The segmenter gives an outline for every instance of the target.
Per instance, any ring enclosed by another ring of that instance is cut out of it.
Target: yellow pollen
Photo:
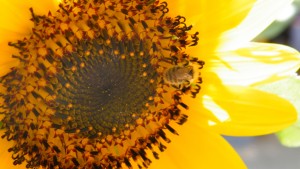
[[[132,58],[134,56],[134,52],[130,52],[129,54]]]
[[[69,52],[73,52],[73,46],[71,45],[67,45],[66,48],[67,51]]]
[[[85,63],[81,62],[83,63],[80,63],[80,67],[83,68],[85,67]]]
[[[130,134],[130,130],[125,130],[124,133],[125,136],[129,136]]]
[[[87,34],[90,38],[94,38],[95,34],[96,33],[92,30],[89,30],[87,33]]]
[[[19,94],[18,94],[15,96],[18,101],[22,100],[24,97],[23,95]]]
[[[152,114],[148,114],[147,116],[147,120],[153,120],[153,118],[154,118]]]
[[[146,103],[145,106],[148,107],[150,106],[149,103]]]
[[[43,87],[45,87],[47,83],[45,79],[43,78],[42,78],[38,80],[38,86]]]
[[[37,102],[41,102],[43,100],[40,98],[41,97],[37,98]]]
[[[64,131],[66,128],[65,126],[62,126],[61,129],[62,130]]]
[[[116,143],[119,144],[123,143],[122,142],[122,140],[120,139],[116,139]]]
[[[54,115],[55,111],[56,110],[51,109],[47,109],[45,113],[47,115]]]
[[[147,76],[147,72],[143,72],[143,75],[144,77]]]
[[[104,51],[103,50],[99,50],[98,53],[101,55],[103,55]]]
[[[126,57],[123,53],[121,56],[121,59],[125,59]]]
[[[67,88],[69,88],[71,85],[68,83],[66,83],[65,86]]]
[[[62,56],[63,58],[64,50],[61,48],[59,48],[55,50],[56,55],[61,58]]]
[[[73,71],[71,72],[75,72],[77,69],[77,67],[76,66],[72,66],[71,70]]]
[[[48,73],[52,75],[58,74],[57,73],[57,69],[55,67],[51,66],[50,68],[49,66]]]
[[[76,37],[81,40],[83,37],[83,32],[81,30],[77,30],[79,31],[75,32]]]
[[[38,50],[38,54],[42,56],[46,56],[47,54],[48,53],[46,48],[44,46],[43,48],[39,48]]]
[[[64,31],[68,29],[69,28],[68,24],[63,22],[63,23],[60,24],[60,27],[62,31]]]
[[[138,125],[142,125],[143,123],[143,119],[142,118],[138,118],[136,121],[136,122]]]
[[[113,138],[113,136],[112,135],[108,135],[106,138],[106,141],[111,142],[112,142]]]
[[[85,54],[87,56],[89,56],[91,54],[90,51],[86,51]]]
[[[32,92],[34,89],[34,87],[30,85],[26,86],[26,91],[28,92]]]
[[[109,40],[110,39],[106,40],[106,44],[108,45],[112,42]]]
[[[28,67],[28,72],[32,74],[32,73],[36,72],[37,68],[33,65],[32,65]]]
[[[73,106],[70,102],[67,107],[70,108],[74,107]]]
[[[71,121],[73,118],[70,116],[68,116],[67,119],[67,121]]]
[[[53,95],[51,96],[53,100],[57,98],[57,96],[55,95]]]
[[[34,105],[30,103],[27,103],[26,106],[27,110],[30,111],[34,108]]]
[[[119,51],[118,50],[114,50],[114,54],[117,55],[119,54]]]

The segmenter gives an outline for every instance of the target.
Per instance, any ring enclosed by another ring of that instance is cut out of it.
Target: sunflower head
[[[169,142],[168,133],[178,134],[173,127],[174,123],[182,124],[187,120],[187,116],[180,111],[189,108],[181,99],[184,94],[195,98],[200,89],[201,80],[200,71],[204,63],[197,58],[193,58],[184,52],[185,48],[196,45],[198,40],[197,33],[189,33],[192,27],[185,24],[185,18],[181,16],[173,18],[168,16],[167,2],[135,0],[119,0],[91,1],[81,0],[60,3],[58,12],[45,15],[35,15],[34,9],[30,9],[34,25],[30,36],[15,42],[10,42],[9,45],[19,50],[19,55],[12,55],[21,63],[16,67],[12,68],[11,72],[1,78],[1,95],[3,99],[3,127],[6,131],[2,137],[13,142],[14,146],[9,149],[16,166],[26,161],[28,169],[40,166],[54,168],[72,168],[76,167],[85,168],[119,168],[123,166],[131,167],[135,165],[147,167],[151,162],[151,158],[158,158],[158,153],[166,148],[165,144]]]

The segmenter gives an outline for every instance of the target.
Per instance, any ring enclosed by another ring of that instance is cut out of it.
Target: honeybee
[[[172,85],[180,88],[183,85],[189,85],[194,78],[194,70],[193,66],[189,65],[185,66],[174,66],[170,68],[165,71],[163,76],[165,81],[166,82]]]

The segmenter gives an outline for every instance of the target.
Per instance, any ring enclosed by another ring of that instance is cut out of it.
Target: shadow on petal
[[[216,83],[205,85],[202,91],[203,95],[202,96],[203,102],[209,105],[202,105],[211,111],[219,120],[219,122],[212,125],[212,128],[216,129],[218,133],[234,136],[252,136],[272,133],[280,130],[290,125],[296,121],[297,115],[295,108],[292,104],[276,95],[257,90],[252,88],[239,86],[224,86]]]
[[[153,163],[153,167],[157,166],[158,167],[160,163],[168,163],[172,162],[172,165],[179,166],[176,168],[185,169],[183,168],[193,169],[197,169],[201,168],[205,169],[230,168],[235,168],[242,169],[246,168],[243,162],[238,155],[230,145],[226,142],[224,138],[217,134],[205,129],[196,126],[189,123],[182,126],[179,130],[180,136],[173,136],[172,141],[168,146],[166,152],[162,154],[160,160],[156,161],[157,164]]]

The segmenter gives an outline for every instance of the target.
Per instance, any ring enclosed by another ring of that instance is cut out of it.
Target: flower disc
[[[196,96],[200,89],[201,78],[199,70],[203,67],[203,62],[186,54],[183,49],[197,44],[197,33],[193,34],[189,33],[191,26],[186,26],[184,17],[180,16],[173,18],[167,16],[168,9],[166,2],[135,0],[120,0],[82,1],[60,3],[60,9],[54,14],[49,13],[46,17],[35,15],[34,10],[30,9],[34,26],[29,37],[8,44],[19,50],[19,55],[13,57],[19,59],[20,64],[12,69],[10,73],[1,78],[1,95],[3,99],[3,127],[6,131],[2,137],[14,142],[14,146],[9,149],[16,165],[26,161],[28,169],[40,166],[48,168],[117,168],[137,166],[146,168],[151,162],[149,155],[158,158],[158,151],[162,151],[166,148],[165,144],[169,142],[166,131],[178,134],[169,122],[174,121],[182,125],[188,117],[179,110],[189,108],[181,99],[182,95]]]

